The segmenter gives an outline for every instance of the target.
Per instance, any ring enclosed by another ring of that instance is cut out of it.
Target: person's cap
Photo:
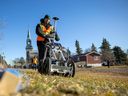
[[[45,18],[50,19],[50,16],[49,15],[45,15],[44,18],[45,20]]]

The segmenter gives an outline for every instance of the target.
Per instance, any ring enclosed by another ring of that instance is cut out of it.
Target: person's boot
[[[43,62],[39,61],[39,65],[37,67],[39,73],[42,74],[42,63]]]

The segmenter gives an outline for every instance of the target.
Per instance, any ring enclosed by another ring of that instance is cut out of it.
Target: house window
[[[94,60],[99,60],[98,56],[94,56]]]

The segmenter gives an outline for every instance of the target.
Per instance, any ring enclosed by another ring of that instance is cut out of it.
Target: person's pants
[[[44,43],[41,41],[37,41],[38,52],[38,56],[39,66],[42,61],[43,61],[45,52],[46,51],[46,47]]]
[[[45,68],[46,66],[45,61],[46,57],[50,57],[49,52],[49,48],[47,47],[46,46],[43,42],[37,41],[38,53],[38,61],[39,63],[37,69],[38,67],[38,71],[42,74],[43,72],[45,75],[46,71]]]

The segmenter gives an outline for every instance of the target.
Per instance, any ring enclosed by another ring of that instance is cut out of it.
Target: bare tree
[[[110,45],[108,41],[104,38],[103,39],[102,44],[100,48],[101,50],[101,55],[102,53],[101,59],[104,63],[105,60],[106,62],[111,62],[112,63],[113,62],[115,61],[115,58],[111,48],[110,49]],[[110,65],[109,66],[110,63],[109,63],[108,63],[108,68]]]

